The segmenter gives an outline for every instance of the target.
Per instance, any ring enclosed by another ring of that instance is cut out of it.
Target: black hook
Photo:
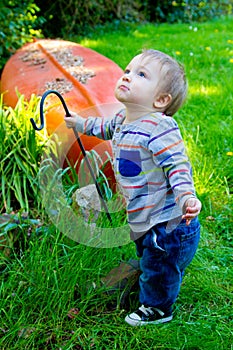
[[[43,110],[45,98],[50,94],[53,93],[57,95],[61,101],[64,108],[67,116],[71,115],[70,114],[65,102],[63,98],[60,93],[59,93],[55,90],[48,90],[48,91],[44,93],[41,99],[40,106],[40,123],[41,123],[40,127],[37,126],[33,118],[30,118],[31,123],[34,129],[38,131],[43,129],[44,127],[44,114]]]
[[[107,216],[112,226],[112,219],[105,202],[104,197],[97,181],[93,170],[88,158],[87,156],[86,158],[86,152],[78,133],[76,129],[74,128],[73,127],[73,131],[82,153],[84,157],[90,172],[92,178],[95,184],[97,191],[99,195]],[[68,118],[70,115],[70,113],[66,104],[61,94],[55,90],[47,90],[43,95],[40,102],[40,123],[41,123],[40,127],[37,126],[33,118],[30,118],[31,123],[34,129],[38,131],[43,129],[44,127],[44,115],[43,108],[45,99],[48,95],[52,93],[56,94],[61,101],[67,116]]]

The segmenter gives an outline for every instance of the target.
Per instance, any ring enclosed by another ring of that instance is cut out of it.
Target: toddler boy
[[[132,326],[163,323],[172,320],[172,307],[178,295],[185,269],[189,265],[195,254],[200,236],[200,225],[197,217],[201,209],[201,203],[196,197],[191,168],[177,123],[172,117],[183,104],[187,93],[187,84],[185,74],[182,67],[174,59],[162,52],[150,49],[144,51],[133,58],[126,68],[123,75],[116,84],[115,96],[126,107],[109,120],[97,117],[90,117],[85,119],[75,113],[65,117],[65,121],[68,128],[76,128],[79,132],[107,140],[112,138],[113,156],[113,162],[116,179],[122,190],[127,202],[127,216],[131,231],[131,236],[135,243],[142,273],[139,280],[141,305],[138,310],[126,316],[125,321]]]

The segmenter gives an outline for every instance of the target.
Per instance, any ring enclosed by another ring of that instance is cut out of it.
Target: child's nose
[[[124,74],[122,80],[125,81],[130,81],[131,79],[130,74],[128,73],[126,74]]]

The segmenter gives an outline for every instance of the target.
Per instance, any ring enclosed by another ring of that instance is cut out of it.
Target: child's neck
[[[134,105],[127,106],[126,104],[126,117],[124,121],[124,125],[125,124],[131,123],[146,115],[150,113],[152,113],[156,112],[156,109],[152,108],[150,109],[146,107],[142,106],[137,106],[139,105],[133,106]]]

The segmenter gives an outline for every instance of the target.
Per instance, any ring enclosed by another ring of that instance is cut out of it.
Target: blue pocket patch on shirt
[[[126,150],[120,150],[119,167],[119,171],[122,176],[129,177],[133,177],[139,175],[139,174],[141,171],[141,162],[140,153],[139,151],[131,150],[130,151]]]

